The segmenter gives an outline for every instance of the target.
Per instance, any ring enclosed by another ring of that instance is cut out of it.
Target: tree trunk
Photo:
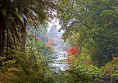
[[[5,25],[4,20],[1,14],[0,16],[0,20],[1,18],[0,23],[0,56],[3,56],[4,54],[4,43],[5,41],[4,42],[5,37],[5,33],[4,35],[5,31]]]
[[[25,51],[26,39],[26,24],[23,24],[21,32],[22,34],[22,39],[21,37],[22,41],[21,44],[21,48],[24,52]]]

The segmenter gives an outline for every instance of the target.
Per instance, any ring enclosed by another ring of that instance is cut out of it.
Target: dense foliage
[[[40,83],[49,82],[53,83],[54,78],[52,78],[52,76],[53,72],[50,72],[50,68],[48,67],[48,63],[50,60],[50,58],[43,55],[47,55],[51,53],[50,51],[51,51],[44,43],[43,45],[43,41],[36,40],[36,35],[31,36],[27,36],[27,28],[30,24],[30,28],[35,28],[33,29],[41,28],[43,28],[39,26],[42,24],[46,24],[46,20],[47,22],[49,17],[50,18],[54,17],[54,15],[55,14],[51,13],[55,11],[62,12],[63,9],[59,7],[60,3],[64,2],[65,3],[67,1],[44,0],[1,0],[0,3],[0,19],[1,17],[0,24],[1,28],[0,29],[0,83],[2,82],[3,83],[26,83],[27,81],[32,83],[35,82],[42,82]],[[31,42],[27,44],[27,37],[31,39],[30,41]],[[34,43],[35,45],[35,46],[33,45]],[[33,37],[35,38],[30,38]]]
[[[81,51],[83,51],[90,55],[93,61],[94,61],[93,64],[100,66],[102,66],[106,64],[108,62],[112,60],[112,58],[118,56],[117,46],[118,38],[118,27],[117,29],[118,21],[117,23],[118,13],[117,7],[118,5],[117,0],[83,0],[77,0],[73,2],[73,4],[72,8],[68,9],[66,9],[70,11],[65,11],[65,14],[66,16],[64,20],[64,26],[62,29],[66,30],[65,31],[63,38],[69,41],[72,41],[69,43],[73,44],[77,44],[81,49]]]
[[[117,83],[118,81],[118,27],[117,29],[118,23],[118,0],[2,0],[0,3],[0,33],[0,83],[102,83],[106,82]],[[62,29],[64,30],[63,39],[65,39],[71,46],[67,53],[68,57],[69,69],[64,72],[55,73],[52,67],[47,64],[52,61],[51,56],[53,52],[51,45],[52,42],[45,37],[47,26],[45,26],[50,19],[55,17],[59,18],[62,25]],[[40,32],[43,39],[37,36]],[[41,31],[45,31],[42,34]]]
[[[76,55],[71,55],[72,60],[71,61],[72,68],[75,68],[70,72],[73,73],[75,75],[73,79],[76,78],[77,82],[80,77],[76,75],[78,75],[78,71],[82,72],[81,71],[81,67],[84,75],[85,73],[85,76],[80,76],[83,77],[87,78],[91,77],[89,74],[93,76],[92,74],[96,72],[96,76],[98,73],[98,77],[96,77],[100,80],[98,82],[102,79],[101,83],[105,82],[102,80],[111,80],[113,76],[113,83],[117,83],[117,72],[115,72],[114,67],[117,69],[117,65],[112,65],[114,64],[110,61],[116,61],[115,64],[117,64],[118,49],[117,41],[118,43],[118,30],[117,26],[118,24],[117,20],[118,16],[118,1],[116,0],[72,0],[72,6],[69,6],[65,11],[62,16],[63,20],[63,27],[60,29],[63,29],[65,31],[63,35],[63,39],[64,39],[70,43],[73,48],[73,46],[77,46],[81,47],[77,50],[81,52],[77,54]],[[90,83],[95,83],[94,81],[90,81]],[[107,74],[108,76],[109,79],[107,79]],[[116,75],[114,79],[114,74]],[[92,80],[94,79],[96,78],[92,78]],[[88,83],[87,81],[84,83]],[[90,80],[88,79],[87,79],[88,81]],[[81,81],[84,82],[84,80]],[[76,81],[72,82],[74,83]],[[77,70],[75,69],[78,68]],[[100,72],[97,71],[102,71]],[[95,67],[95,71],[94,69]],[[90,72],[89,70],[90,68]]]

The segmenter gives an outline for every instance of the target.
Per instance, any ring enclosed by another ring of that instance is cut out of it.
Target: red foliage
[[[67,53],[68,53],[68,56],[73,55],[75,55],[79,53],[78,47],[76,46],[74,47],[73,47],[70,49],[69,49]]]
[[[51,40],[48,40],[47,45],[50,46],[51,46],[52,43]]]

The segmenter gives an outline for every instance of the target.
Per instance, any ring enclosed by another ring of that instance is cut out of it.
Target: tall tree
[[[87,49],[89,54],[90,54],[92,59],[93,59],[94,63],[99,65],[103,65],[109,61],[113,60],[112,59],[112,57],[118,56],[117,47],[118,49],[118,43],[117,45],[118,39],[118,30],[117,26],[118,24],[117,20],[118,16],[118,10],[117,4],[118,6],[117,0],[81,0],[73,0],[73,6],[70,8],[65,10],[65,18],[63,22],[64,26],[65,27],[61,28],[65,30],[65,32],[63,36],[64,39],[75,40],[74,42],[77,42],[78,44],[81,48],[85,48]]]
[[[59,0],[4,0],[6,1],[2,0],[0,2],[0,19],[1,17],[0,24],[0,55],[0,66],[1,66],[3,62],[8,60],[11,59],[10,54],[15,54],[11,52],[9,52],[9,49],[13,49],[12,50],[16,49],[20,49],[21,52],[25,52],[26,38],[26,31],[27,25],[31,25],[35,27],[36,28],[41,24],[45,23],[48,19],[48,18],[52,18],[55,17],[54,13],[53,13],[54,11],[58,12],[59,15],[61,11],[62,13],[63,11],[65,9],[60,7],[60,3],[64,2],[65,4],[68,0],[61,1]],[[3,59],[1,58],[1,57],[5,56],[7,58]]]
[[[3,52],[5,45],[5,40],[7,41],[6,45],[7,44],[9,43],[9,47],[13,46],[14,45],[10,43],[14,43],[16,47],[16,44],[15,44],[19,39],[20,41],[19,37],[19,34],[21,34],[21,38],[23,46],[25,45],[26,26],[26,25],[30,23],[31,25],[32,23],[34,27],[35,26],[38,24],[42,23],[49,17],[53,17],[53,15],[52,11],[59,10],[61,9],[57,6],[59,6],[58,2],[62,2],[61,1],[55,0],[22,0],[24,1],[20,0],[21,1],[17,0],[8,0],[2,1],[4,0],[0,1],[0,19],[1,17],[0,26],[1,26],[0,31],[1,31],[0,34],[0,41],[1,39],[0,44],[0,56],[2,56],[4,51]],[[8,37],[5,36],[7,35]]]

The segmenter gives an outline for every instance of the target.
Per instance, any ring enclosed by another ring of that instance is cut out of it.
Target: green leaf
[[[4,16],[8,15],[7,14],[7,10],[3,9],[1,11]]]

